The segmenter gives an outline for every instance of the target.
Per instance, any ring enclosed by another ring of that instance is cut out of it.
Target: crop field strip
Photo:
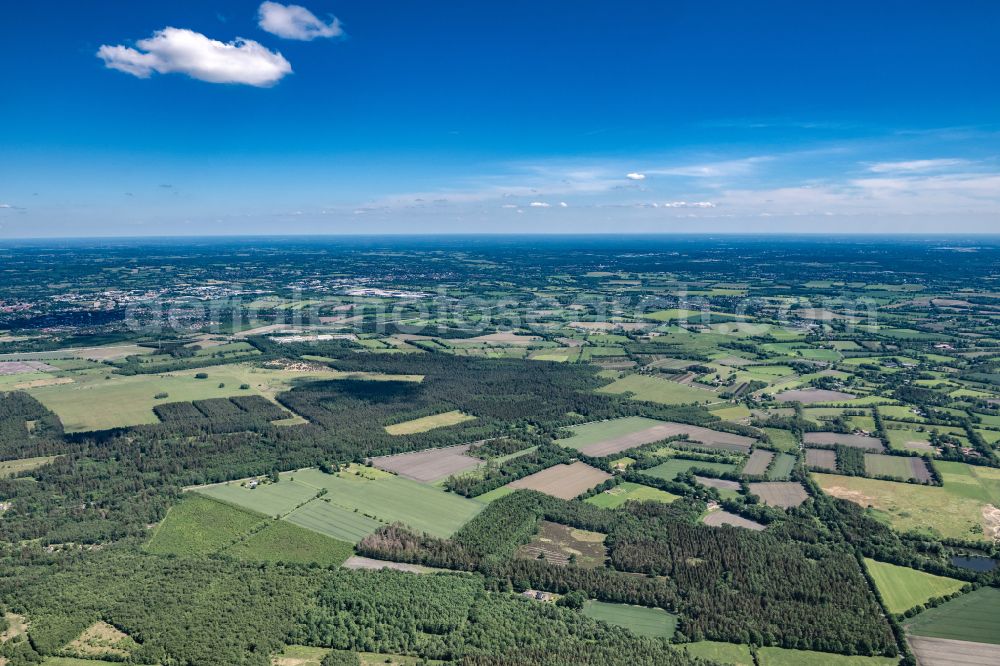
[[[755,476],[760,476],[765,474],[775,456],[774,452],[759,448],[754,450],[744,464],[741,474]]]
[[[641,417],[628,417],[626,418],[575,426],[571,428],[574,432],[574,436],[557,441],[561,445],[575,449],[586,455],[597,457],[609,455],[647,444],[686,434],[689,439],[711,447],[717,446],[737,451],[748,452],[755,440],[745,436],[687,424],[659,421]]]
[[[467,454],[471,444],[462,445],[373,458],[371,462],[376,467],[416,481],[427,482],[434,482],[454,474],[459,474],[476,468],[485,462]]]
[[[960,596],[936,607],[927,610],[905,621],[904,625],[908,635],[995,644],[1000,647],[1000,589],[993,587],[983,587],[972,592]]]
[[[866,559],[865,563],[869,573],[876,584],[890,612],[900,614],[924,603],[929,599],[949,595],[960,590],[966,584],[961,581],[900,566]]]
[[[510,483],[507,487],[516,489],[523,488],[535,490],[563,499],[570,499],[609,479],[611,475],[581,462],[575,462],[568,465],[559,464]]]

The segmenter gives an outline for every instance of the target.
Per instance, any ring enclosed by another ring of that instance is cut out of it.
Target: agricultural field
[[[643,636],[670,638],[675,634],[678,618],[664,610],[657,608],[608,603],[590,600],[584,606],[582,611],[584,615],[613,625],[624,627],[636,634]]]
[[[463,445],[373,458],[371,462],[374,467],[417,481],[434,482],[452,475],[469,471],[483,464],[483,460],[466,454],[471,445]]]
[[[333,370],[298,371],[235,365],[228,365],[157,375],[113,376],[108,380],[102,375],[77,375],[71,383],[29,389],[29,393],[59,416],[68,433],[154,423],[158,421],[152,409],[155,405],[165,402],[181,402],[255,394],[270,398],[300,382],[318,379],[339,377]],[[206,379],[196,378],[200,373],[208,375]],[[156,398],[165,393],[169,398]],[[248,389],[240,388],[246,384]]]
[[[926,610],[904,622],[907,635],[994,644],[1000,646],[1000,589],[992,587],[984,587],[967,594],[962,595],[939,606]]]
[[[455,410],[448,412],[419,418],[391,425],[385,426],[385,430],[391,435],[408,435],[426,432],[435,429],[455,425],[476,419],[476,417]]]
[[[350,543],[357,543],[380,528],[383,522],[373,517],[320,498],[309,502],[288,514],[282,519],[292,524],[331,538]]]
[[[679,474],[685,473],[692,469],[705,469],[721,473],[728,472],[733,472],[737,471],[737,465],[707,461],[693,460],[680,457],[672,457],[664,462],[651,468],[641,470],[644,474],[668,481],[672,481]]]
[[[865,435],[847,434],[831,432],[808,432],[803,435],[803,442],[807,447],[811,445],[826,446],[832,446],[837,445],[863,449],[871,451],[880,452],[884,451],[884,446],[881,441],[877,438]]]
[[[831,472],[837,472],[836,452],[834,450],[820,449],[806,449],[805,454],[806,466],[812,470]]]
[[[637,374],[633,374],[622,378],[602,388],[600,392],[616,394],[631,394],[634,399],[672,405],[699,403],[711,403],[720,402],[719,396],[710,390],[698,388],[651,376]]]
[[[687,424],[658,421],[640,417],[628,417],[626,418],[586,424],[569,428],[574,433],[571,437],[558,440],[558,444],[578,450],[583,454],[596,457],[605,456],[680,435],[687,435],[690,441],[711,448],[722,448],[740,451],[748,451],[754,440],[748,437]]]
[[[507,487],[517,489],[524,488],[539,491],[563,499],[571,499],[610,478],[609,474],[581,462],[575,462],[567,465],[559,464],[510,483]]]
[[[743,475],[757,476],[764,475],[767,471],[771,463],[775,456],[775,453],[764,449],[755,449],[744,464],[742,471]]]
[[[631,482],[623,482],[617,486],[586,499],[587,503],[604,508],[616,508],[630,501],[651,501],[665,503],[670,503],[678,499],[677,495],[658,489]]]
[[[910,609],[925,603],[931,598],[946,596],[958,591],[966,584],[962,581],[935,575],[909,568],[881,562],[866,558],[865,563],[869,573],[874,581],[890,612],[901,614]]]
[[[802,485],[797,482],[761,482],[749,484],[750,492],[760,497],[761,501],[767,505],[785,508],[791,508],[799,505],[807,499],[808,495]]]
[[[322,666],[323,659],[329,654],[330,650],[326,648],[320,648],[297,645],[288,645],[279,653],[272,656],[271,661],[272,666]]]
[[[764,432],[768,435],[771,446],[781,451],[788,452],[796,452],[799,448],[799,444],[795,436],[791,431],[777,428],[763,428]]]
[[[923,458],[917,457],[904,457],[865,453],[865,471],[870,476],[884,476],[893,477],[904,481],[912,479],[921,483],[927,483],[931,481],[931,475]]]
[[[779,393],[774,398],[780,402],[799,402],[805,404],[813,404],[833,402],[843,402],[855,399],[857,396],[853,394],[837,391],[818,389],[796,389]]]
[[[543,559],[547,562],[562,566],[570,564],[585,568],[595,568],[603,566],[608,553],[604,544],[606,535],[596,532],[573,528],[547,521],[541,521],[537,532],[530,542],[519,547],[516,554],[518,558],[534,560]]]
[[[785,453],[779,453],[768,471],[768,480],[784,480],[788,479],[797,461],[797,457],[793,455]]]
[[[757,660],[759,666],[897,666],[899,662],[898,658],[858,656],[856,655],[848,656],[821,652],[787,649],[775,647],[764,647],[757,650]]]

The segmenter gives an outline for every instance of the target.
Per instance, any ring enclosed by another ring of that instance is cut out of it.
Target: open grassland
[[[46,456],[42,457],[27,458],[14,460],[0,461],[0,479],[36,469],[52,462],[58,456]]]
[[[732,666],[756,666],[749,646],[740,644],[728,643],[713,641],[700,641],[678,646],[682,650],[686,651],[690,656]]]
[[[518,489],[524,488],[535,490],[563,499],[571,499],[608,479],[611,475],[581,462],[575,462],[569,465],[559,464],[510,483],[507,487]]]
[[[939,537],[975,540],[988,540],[1000,533],[1000,470],[971,466],[963,463],[935,462],[942,477],[944,486],[939,487],[819,473],[814,473],[815,480],[827,494],[852,501],[864,507],[871,506],[876,514],[898,530],[922,532]]]
[[[225,551],[226,554],[243,560],[266,562],[279,562],[305,564],[317,564],[321,566],[338,566],[354,553],[352,544],[306,529],[285,521],[272,521],[270,524]]]
[[[146,547],[147,551],[155,554],[188,556],[205,555],[218,552],[267,519],[262,515],[194,494],[188,494],[177,504],[170,509],[164,519],[156,528]]]
[[[339,377],[335,371],[313,370],[307,371],[261,368],[244,365],[224,365],[158,375],[143,375],[125,376],[98,374],[76,375],[72,383],[28,389],[29,393],[58,415],[68,433],[159,422],[152,407],[163,402],[179,402],[257,394],[269,399],[297,383],[317,379],[334,379]],[[208,374],[207,380],[195,378],[198,373]],[[166,392],[168,398],[158,400],[155,396]],[[250,389],[241,389],[245,383]]]
[[[614,625],[624,627],[636,634],[644,636],[671,638],[676,630],[678,618],[662,609],[602,602],[590,600],[586,602],[582,612],[587,616]]]
[[[623,482],[617,486],[587,499],[586,502],[603,508],[616,508],[630,501],[654,501],[664,503],[669,503],[677,500],[678,496],[668,492],[640,484],[629,482]]]
[[[934,608],[928,609],[906,621],[905,626],[907,633],[913,635],[995,644],[1000,645],[1000,589],[992,587],[982,587],[976,591],[960,596]]]
[[[85,659],[70,657],[55,656],[53,657],[47,657],[41,662],[42,666],[120,666],[122,662],[118,661],[110,661],[91,659]]]
[[[385,430],[391,435],[406,435],[426,432],[438,428],[454,425],[475,419],[475,416],[465,414],[458,410],[452,411],[385,426]]]
[[[757,658],[759,666],[896,666],[899,662],[899,658],[881,657],[872,657],[853,655],[845,655],[770,647],[765,647],[757,650]]]
[[[634,399],[672,405],[694,403],[711,403],[720,401],[719,395],[709,390],[702,389],[655,377],[635,374],[627,376],[599,389],[599,392],[618,394],[631,393]]]
[[[961,589],[965,583],[957,580],[866,558],[864,563],[884,600],[889,611],[895,613],[902,613],[918,605],[922,605],[932,598],[949,595]]]

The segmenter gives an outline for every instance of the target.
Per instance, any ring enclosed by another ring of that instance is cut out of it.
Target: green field
[[[53,461],[58,456],[41,457],[27,458],[14,460],[0,461],[0,479],[36,469]]]
[[[295,474],[281,476],[279,483],[262,483],[251,489],[237,481],[200,487],[195,490],[200,494],[248,508],[256,512],[273,517],[281,516],[291,511],[297,506],[303,504],[317,495],[318,489],[291,479]]]
[[[636,374],[625,377],[599,389],[599,392],[617,394],[632,393],[634,399],[672,405],[694,403],[709,403],[721,401],[719,395],[709,390],[696,388],[660,378]]]
[[[611,489],[593,496],[585,500],[587,503],[604,508],[616,508],[630,501],[653,501],[668,503],[675,501],[678,496],[668,492],[647,486],[630,482],[624,482]]]
[[[386,426],[385,430],[391,435],[406,435],[426,432],[437,428],[449,426],[476,419],[476,417],[464,413],[458,410],[424,417]]]
[[[329,475],[314,469],[306,469],[287,474],[295,477],[297,483],[309,485],[317,490],[324,488],[329,492],[322,498],[351,511],[355,510],[389,523],[399,521],[419,531],[442,537],[449,536],[482,510],[484,504],[414,481],[399,477],[370,480],[351,474]]]
[[[784,480],[788,478],[797,460],[796,456],[786,453],[781,453],[777,455],[770,468],[767,475],[769,480]]]
[[[886,476],[903,480],[913,478],[910,458],[899,456],[891,456],[879,454],[865,454],[865,470],[868,475],[875,476]]]
[[[983,467],[975,467],[962,463],[934,462],[945,483],[940,487],[820,473],[813,473],[814,478],[827,494],[857,502],[863,506],[872,506],[876,516],[900,531],[915,531],[939,537],[984,540],[992,527],[984,517],[984,509],[988,503],[1000,507],[1000,470]]]
[[[625,627],[637,635],[668,638],[674,635],[678,620],[677,616],[673,615],[662,609],[611,603],[590,600],[586,602],[582,612],[587,616],[613,625]]]
[[[289,388],[296,383],[312,379],[337,378],[343,375],[332,370],[303,372],[287,370],[258,368],[242,364],[232,364],[163,374],[125,376],[98,374],[75,374],[73,383],[28,389],[29,393],[58,415],[68,433],[159,422],[152,410],[155,404],[254,394],[270,397]],[[167,393],[169,398],[157,400],[154,396],[160,393]],[[200,372],[207,374],[208,379],[196,379],[195,375]],[[250,390],[241,389],[242,384],[249,384]]]
[[[308,564],[316,563],[322,566],[338,566],[354,553],[352,544],[329,537],[284,521],[272,521],[268,526],[224,551],[228,555],[241,559],[254,561]]]
[[[796,452],[799,448],[799,444],[795,436],[791,431],[777,428],[763,428],[764,432],[768,435],[770,441],[770,445],[776,449],[788,452]]]
[[[265,516],[193,494],[187,494],[181,501],[170,509],[165,518],[157,527],[145,548],[149,552],[157,554],[171,554],[185,556],[205,555],[217,552],[266,520]]]
[[[885,602],[887,608],[890,612],[899,614],[924,603],[931,598],[949,595],[961,589],[966,583],[953,579],[935,575],[909,568],[881,562],[866,558],[866,566]]]
[[[586,446],[644,430],[651,427],[664,424],[660,421],[643,417],[631,416],[584,424],[567,428],[573,432],[573,436],[558,440],[558,444],[577,450]]]
[[[678,648],[686,651],[693,657],[714,661],[723,664],[738,666],[756,666],[749,645],[711,641],[700,641],[677,646]]]
[[[644,318],[656,321],[663,322],[686,319],[693,317],[700,317],[703,312],[696,310],[674,308],[645,313]]]
[[[758,666],[896,666],[899,662],[899,658],[881,657],[851,656],[819,652],[788,649],[773,647],[764,647],[757,650]]]
[[[1000,588],[984,587],[973,592],[963,595],[934,608],[926,610],[907,621],[905,627],[908,633],[915,635],[985,643],[1000,644]]]
[[[272,663],[290,666],[321,666],[323,660],[330,652],[330,648],[321,648],[296,645],[287,645],[282,652],[273,656]]]
[[[369,517],[360,512],[345,508],[334,504],[323,499],[318,499],[308,503],[285,517],[288,522],[301,527],[345,542],[356,543],[379,528],[382,524],[377,520]]]
[[[725,463],[707,462],[676,457],[668,460],[654,467],[639,471],[644,474],[669,481],[672,481],[678,474],[686,472],[692,468],[696,468],[712,470],[719,472],[735,472],[737,468],[736,465]]]
[[[120,666],[122,662],[114,662],[102,660],[90,659],[83,659],[71,657],[47,657],[41,662],[42,666]]]

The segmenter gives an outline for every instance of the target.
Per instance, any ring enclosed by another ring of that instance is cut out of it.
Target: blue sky
[[[1000,232],[1000,2],[922,2],[645,1],[641,2],[303,0],[303,5],[213,0],[154,2],[8,2],[0,31],[0,237],[297,233],[548,232]]]

